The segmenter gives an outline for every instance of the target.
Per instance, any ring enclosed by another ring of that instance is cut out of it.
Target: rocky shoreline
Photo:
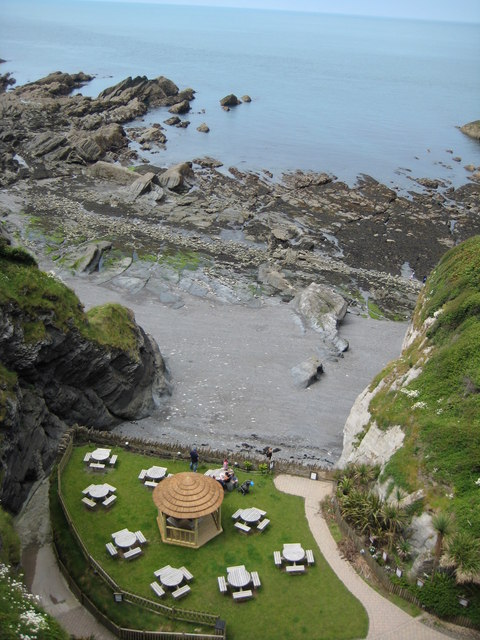
[[[313,283],[332,288],[345,302],[351,319],[366,316],[406,321],[410,316],[423,280],[447,249],[480,231],[480,181],[473,171],[467,184],[455,189],[437,180],[418,179],[406,195],[363,174],[352,187],[325,173],[293,172],[276,181],[268,171],[257,173],[221,168],[213,158],[190,158],[173,168],[158,167],[142,161],[142,152],[168,143],[164,125],[142,126],[141,117],[150,109],[162,107],[182,116],[196,93],[191,89],[180,91],[168,78],[129,78],[92,99],[76,93],[91,76],[57,73],[0,95],[0,144],[2,229],[33,251],[43,267],[72,282],[72,287],[91,291],[91,304],[115,295],[134,308],[139,322],[153,323],[146,329],[155,336],[154,318],[141,312],[157,302],[174,323],[178,311],[201,303],[204,316],[222,309],[234,340],[240,309],[281,309]],[[341,351],[317,335],[313,337],[307,353],[290,362],[290,368],[315,355],[320,363],[341,358]],[[295,433],[276,434],[265,432],[301,460],[315,443],[309,434],[300,451],[295,446]],[[175,431],[167,427],[167,415],[157,417],[144,427],[149,438],[162,433],[175,441]],[[187,439],[194,440],[196,418],[208,434],[209,413],[176,423],[176,434],[184,427]],[[238,448],[244,434],[259,435],[232,424],[233,438],[225,438],[225,447]],[[170,367],[175,370],[175,351],[161,331],[157,340],[162,351],[171,349]],[[196,325],[186,323],[186,341]],[[224,311],[234,304],[235,314]],[[181,365],[176,376],[187,373]],[[304,335],[311,330],[299,325]],[[317,452],[313,458],[329,457]]]

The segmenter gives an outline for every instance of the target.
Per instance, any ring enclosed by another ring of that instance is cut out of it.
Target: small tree
[[[448,542],[444,558],[441,565],[450,566],[454,568],[457,583],[475,582],[480,585],[480,541],[467,532],[463,531],[459,531],[453,535]]]
[[[444,539],[452,533],[453,529],[453,520],[451,515],[444,512],[440,512],[432,517],[432,524],[437,534],[434,552],[434,563],[433,572],[437,570],[440,559],[443,553]]]

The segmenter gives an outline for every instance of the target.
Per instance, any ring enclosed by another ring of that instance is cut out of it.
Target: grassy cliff
[[[426,493],[426,502],[435,511],[441,510],[452,514],[458,527],[480,538],[480,487],[476,483],[480,475],[480,237],[476,236],[448,252],[428,279],[418,301],[414,317],[411,341],[399,360],[377,378],[387,380],[387,384],[374,398],[370,406],[372,417],[382,429],[397,424],[401,426],[406,435],[403,447],[393,455],[383,472],[383,479],[392,478],[396,485],[408,492],[424,487]],[[399,385],[398,380],[408,383]]]

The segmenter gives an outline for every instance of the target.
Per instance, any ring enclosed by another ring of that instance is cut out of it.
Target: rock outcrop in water
[[[0,416],[3,432],[0,454],[2,480],[0,494],[2,504],[12,511],[18,510],[34,482],[48,473],[56,457],[58,443],[68,426],[77,423],[107,430],[122,421],[148,416],[168,390],[164,363],[156,343],[136,324],[132,312],[117,305],[108,305],[84,313],[76,296],[60,282],[39,270],[30,255],[20,250],[9,247],[5,239],[0,239],[0,248]]]

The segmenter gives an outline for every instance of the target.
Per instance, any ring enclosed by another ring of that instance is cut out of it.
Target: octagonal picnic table
[[[295,563],[300,561],[304,559],[305,555],[305,550],[299,545],[284,545],[282,555],[287,561]]]
[[[173,588],[181,584],[184,578],[183,572],[179,569],[173,567],[169,567],[160,573],[159,578],[161,583],[166,587]]]
[[[111,450],[112,449],[98,448],[91,453],[91,459],[92,459],[96,462],[104,462],[108,459],[110,458]]]
[[[92,484],[88,489],[88,495],[92,498],[96,500],[102,499],[106,497],[110,491],[110,487],[105,484]]]
[[[117,534],[114,539],[115,544],[122,549],[126,549],[131,547],[136,544],[137,540],[136,534],[128,530],[122,531]]]
[[[227,568],[227,580],[229,584],[233,587],[238,588],[242,588],[247,586],[251,581],[251,577],[250,573],[246,570],[245,566],[240,566],[234,567]]]
[[[146,470],[146,476],[148,479],[155,480],[160,480],[166,476],[167,470],[165,467],[155,466],[153,466]]]
[[[267,513],[254,507],[250,507],[252,508],[243,509],[240,514],[240,519],[249,524],[256,523]]]

